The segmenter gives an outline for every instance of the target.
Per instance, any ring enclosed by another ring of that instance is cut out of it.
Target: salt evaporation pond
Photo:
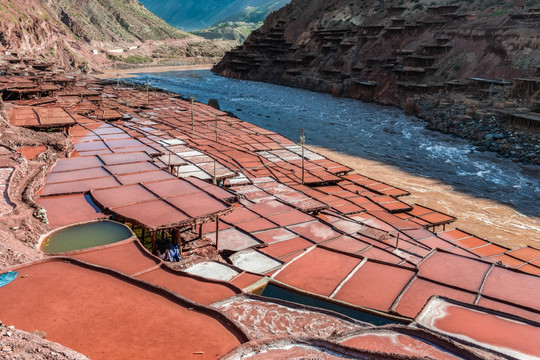
[[[398,321],[389,319],[357,309],[306,295],[271,284],[266,285],[265,289],[261,295],[271,298],[284,300],[296,303],[333,311],[337,312],[358,320],[378,326],[397,323]]]
[[[56,254],[95,247],[109,244],[121,241],[129,238],[133,235],[130,229],[126,226],[119,223],[108,221],[98,221],[74,225],[54,231],[44,239],[41,245],[41,250],[48,254]]]
[[[222,110],[232,112],[241,119],[281,134],[295,141],[299,141],[300,129],[305,128],[307,143],[395,166],[412,174],[438,179],[456,189],[476,196],[495,200],[512,206],[525,215],[540,216],[540,166],[516,163],[490,152],[479,152],[466,140],[426,129],[424,121],[404,114],[398,109],[350,99],[336,98],[326,94],[271,84],[220,77],[206,70],[143,74],[127,80],[139,84],[150,82],[151,86],[181,94],[186,97],[194,96],[197,101],[207,103],[210,98],[218,99]]]

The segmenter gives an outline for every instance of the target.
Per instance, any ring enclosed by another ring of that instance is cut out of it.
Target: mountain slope
[[[177,0],[141,0],[142,4],[155,14],[159,16],[172,25],[189,31],[211,27],[225,21],[242,21],[255,22],[264,20],[270,11],[276,10],[285,5],[290,0],[185,0],[181,1]]]
[[[153,63],[161,61],[160,56],[168,63],[174,62],[176,58],[187,58],[214,57],[224,53],[227,44],[216,44],[174,28],[148,10],[137,0],[2,0],[0,4],[0,50],[49,62],[71,69],[99,70],[114,64]]]
[[[152,40],[187,37],[186,34],[172,27],[149,11],[138,0],[124,0],[120,1],[102,0],[57,0],[48,2],[58,18],[71,29],[76,36],[87,40],[115,42],[115,41]]]

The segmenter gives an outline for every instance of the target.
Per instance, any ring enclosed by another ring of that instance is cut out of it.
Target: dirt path
[[[459,219],[449,227],[457,227],[490,241],[513,248],[529,245],[540,248],[540,218],[526,216],[518,212],[509,206],[501,204],[492,200],[480,198],[453,190],[452,187],[434,179],[417,176],[407,173],[389,165],[337,152],[329,149],[312,146],[308,146],[312,150],[352,168],[359,173],[404,189],[412,193],[403,199],[406,203],[417,203],[451,215]]]
[[[105,79],[122,78],[126,78],[135,77],[135,74],[141,73],[156,72],[182,71],[191,70],[208,70],[212,68],[214,64],[197,64],[195,65],[167,66],[158,67],[160,66],[151,67],[137,68],[129,69],[109,69],[104,71],[103,74],[95,75],[98,78]]]

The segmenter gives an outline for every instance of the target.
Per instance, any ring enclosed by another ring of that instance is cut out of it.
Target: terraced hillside
[[[402,104],[410,93],[435,92],[450,80],[460,87],[460,81],[473,77],[510,79],[521,76],[533,76],[540,63],[540,42],[539,38],[540,6],[539,1],[453,1],[433,2],[421,0],[403,1],[355,1],[335,0],[320,2],[305,0],[293,0],[290,4],[269,16],[260,30],[253,33],[243,45],[230,52],[214,69],[217,73],[231,77],[264,81],[328,92],[349,97],[372,100],[390,104]]]

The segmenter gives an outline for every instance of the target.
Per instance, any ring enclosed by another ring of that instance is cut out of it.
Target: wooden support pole
[[[180,239],[179,249],[180,255],[180,260],[182,260],[183,254],[183,243]]]
[[[214,159],[213,164],[213,177],[212,181],[213,185],[217,185],[216,172],[216,162]]]
[[[192,132],[194,132],[194,121],[193,104],[195,99],[192,96],[188,99],[190,100],[191,108],[191,120],[192,128]]]
[[[154,231],[151,232],[152,244],[152,253],[155,254],[156,250],[156,232]]]
[[[303,127],[301,130],[301,159],[302,163],[301,165],[302,169],[301,180],[301,184],[304,185],[305,172],[304,157],[304,153],[305,137],[305,133]]]
[[[218,140],[218,117],[216,114],[215,119],[215,141],[217,144]],[[217,184],[216,173],[216,162],[214,159],[213,166],[213,184],[215,185]]]
[[[180,252],[180,256],[182,256],[183,252],[183,247],[180,230],[176,228],[172,230],[172,244],[177,244],[179,247]]]
[[[146,80],[146,84],[147,100],[147,108],[149,105],[149,90],[150,84],[147,78]]]
[[[216,217],[216,245],[216,249],[219,253],[219,217]]]
[[[203,233],[203,224],[200,224],[199,227],[199,239],[202,239]]]

